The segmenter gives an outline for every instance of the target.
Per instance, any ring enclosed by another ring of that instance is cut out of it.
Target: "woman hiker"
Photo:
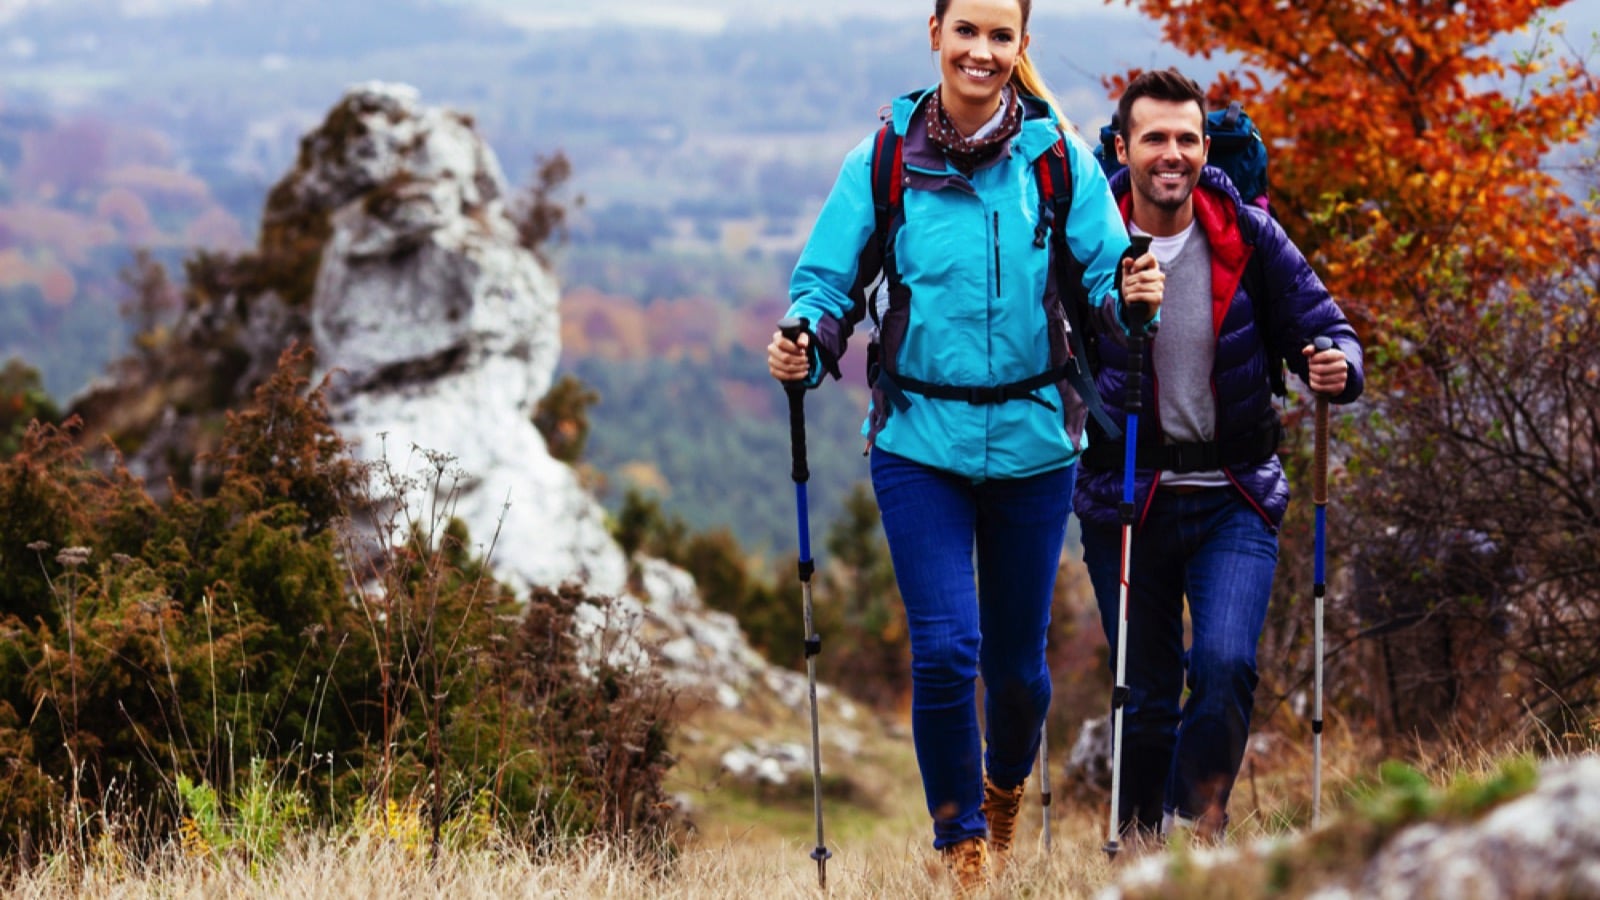
[[[1065,120],[1027,57],[1030,0],[938,0],[929,22],[930,45],[938,60],[940,83],[895,100],[888,134],[871,135],[849,153],[792,275],[790,315],[809,324],[795,342],[774,333],[767,362],[775,379],[814,386],[837,369],[849,334],[871,310],[877,342],[868,352],[873,397],[862,429],[870,448],[870,472],[911,634],[913,738],[937,851],[964,891],[988,883],[991,853],[1002,864],[1010,850],[1026,778],[1032,767],[1052,690],[1045,662],[1046,631],[1083,437],[1086,403],[1067,381],[1070,360],[1062,300],[1086,294],[1097,328],[1121,328],[1123,304],[1159,301],[1163,282],[1153,257],[1122,261],[1130,242],[1101,169]],[[1042,154],[1062,154],[1073,194],[1064,222],[1055,221],[1037,175]],[[875,216],[874,167],[887,165],[904,190],[892,192],[883,229]],[[892,164],[875,150],[885,136],[898,141],[900,158]],[[986,734],[980,734],[975,683],[984,678]],[[1072,272],[1079,284],[1057,284],[1056,271]],[[1058,246],[1075,259],[1056,259]]]

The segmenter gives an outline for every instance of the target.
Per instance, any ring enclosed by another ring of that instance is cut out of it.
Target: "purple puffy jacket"
[[[1206,234],[1212,254],[1213,320],[1218,339],[1211,382],[1218,414],[1214,433],[1219,440],[1246,435],[1274,415],[1263,337],[1258,331],[1253,303],[1270,302],[1271,342],[1299,378],[1307,378],[1307,366],[1300,350],[1318,336],[1327,336],[1346,355],[1351,369],[1345,390],[1331,401],[1348,404],[1361,395],[1364,384],[1362,347],[1353,329],[1303,255],[1266,211],[1244,202],[1222,172],[1207,166],[1193,195],[1196,221]],[[1223,470],[1235,487],[1274,529],[1280,524],[1289,500],[1289,484],[1276,454],[1262,463],[1226,466]],[[1084,464],[1077,479],[1074,510],[1082,522],[1117,525],[1123,484],[1121,470],[1093,469]],[[1100,323],[1098,389],[1111,416],[1123,426],[1127,357],[1123,326],[1110,320]],[[1151,357],[1145,354],[1140,444],[1160,436]],[[1160,473],[1141,468],[1136,472],[1135,503],[1142,523]],[[1112,177],[1111,186],[1126,221],[1131,206],[1129,176],[1125,169]],[[1265,297],[1252,297],[1244,285],[1246,265],[1260,265],[1256,279]]]

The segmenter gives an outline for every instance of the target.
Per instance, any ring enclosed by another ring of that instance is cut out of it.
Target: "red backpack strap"
[[[903,219],[903,195],[905,179],[902,153],[903,137],[895,132],[892,122],[886,122],[878,133],[873,152],[871,177],[875,219],[874,233],[870,240],[876,243],[879,254],[879,265],[892,290],[899,282],[898,269],[893,255],[894,235]],[[869,303],[869,311],[877,323],[876,308]]]
[[[904,182],[902,148],[902,137],[895,132],[892,122],[886,122],[880,129],[875,141],[872,159],[872,193],[880,231],[884,230],[901,203]]]
[[[1036,174],[1040,195],[1039,221],[1034,234],[1036,247],[1045,248],[1047,240],[1052,243],[1056,278],[1056,295],[1068,323],[1068,341],[1073,359],[1065,368],[1063,376],[1079,395],[1104,436],[1121,439],[1121,430],[1106,412],[1094,378],[1098,363],[1098,352],[1089,321],[1088,296],[1082,282],[1083,267],[1072,254],[1066,239],[1066,228],[1073,199],[1073,183],[1067,162],[1067,149],[1064,136],[1036,160]]]
[[[903,137],[895,132],[893,122],[885,122],[876,136],[871,163],[871,182],[875,220],[874,234],[869,239],[876,256],[873,272],[880,271],[888,287],[890,308],[907,303],[909,294],[900,280],[894,254],[894,234],[903,218],[902,206],[904,183],[902,149]],[[894,347],[887,354],[875,338],[867,348],[867,377],[869,385],[882,390],[888,405],[882,407],[882,416],[887,416],[889,407],[905,411],[910,401],[894,385],[893,378],[882,378],[885,361],[893,369]],[[874,297],[864,295],[862,299],[875,328],[881,326],[880,315]],[[876,435],[883,423],[883,418],[875,413],[872,434]]]
[[[1039,187],[1041,214],[1034,235],[1034,242],[1037,247],[1044,247],[1047,236],[1055,222],[1064,223],[1072,202],[1073,183],[1067,167],[1065,140],[1064,136],[1036,159],[1036,180]]]
[[[1073,188],[1072,181],[1067,166],[1065,138],[1062,137],[1037,159],[1041,189],[1041,200],[1047,202],[1062,201],[1065,205],[1070,206]]]

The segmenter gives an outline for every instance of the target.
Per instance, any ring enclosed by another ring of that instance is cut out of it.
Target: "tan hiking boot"
[[[957,896],[969,897],[988,886],[990,876],[988,843],[983,837],[973,837],[944,848],[940,851],[945,866],[957,883]]]
[[[988,822],[989,836],[989,849],[995,859],[997,866],[1003,866],[1009,860],[1012,850],[1018,818],[1023,799],[1026,781],[1009,790],[998,787],[985,775],[982,810]]]

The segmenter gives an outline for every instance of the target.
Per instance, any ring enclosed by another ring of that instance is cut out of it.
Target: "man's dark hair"
[[[1142,72],[1131,81],[1119,99],[1116,115],[1117,129],[1126,141],[1129,137],[1131,107],[1137,99],[1146,98],[1172,102],[1195,102],[1203,118],[1206,111],[1206,100],[1205,93],[1196,82],[1184,75],[1176,68]]]

